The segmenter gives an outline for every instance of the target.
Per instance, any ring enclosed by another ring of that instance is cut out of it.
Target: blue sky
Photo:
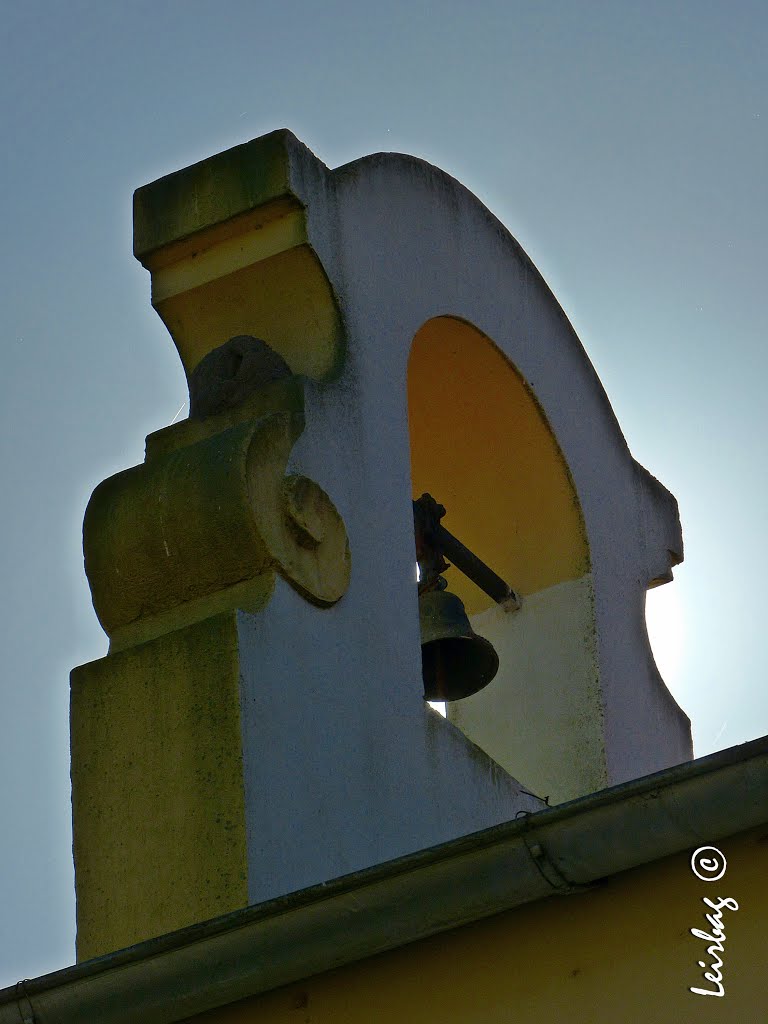
[[[0,460],[3,474],[0,561],[4,589],[0,694],[0,907],[0,986],[65,966],[74,958],[74,910],[68,770],[68,672],[75,665],[104,655],[107,644],[90,605],[80,546],[81,517],[90,492],[103,477],[142,460],[144,435],[170,422],[187,398],[183,375],[170,338],[149,303],[149,277],[131,255],[132,190],[156,177],[278,127],[288,127],[331,167],[378,150],[420,155],[461,179],[504,222],[538,266],[568,314],[600,375],[634,455],[668,486],[680,501],[687,561],[656,597],[656,641],[670,687],[692,720],[698,755],[768,733],[764,615],[766,379],[767,93],[768,8],[763,2],[690,0],[419,3],[285,2],[279,5],[197,0],[27,2],[4,6],[0,62],[2,157]]]

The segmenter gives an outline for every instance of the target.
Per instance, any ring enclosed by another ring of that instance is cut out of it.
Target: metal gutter
[[[101,1024],[167,1024],[537,900],[582,890],[601,879],[768,823],[768,736],[694,761],[366,870],[256,906],[250,907],[0,991],[0,1024],[70,1024],[97,1021]]]

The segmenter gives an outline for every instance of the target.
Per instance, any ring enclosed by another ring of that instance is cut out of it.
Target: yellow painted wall
[[[344,334],[340,311],[324,269],[308,241],[305,210],[291,185],[293,136],[283,129],[209,158],[138,189],[134,197],[134,252],[152,275],[152,303],[173,337],[187,375],[206,354],[236,335],[251,334],[264,339],[284,357],[294,373],[321,379],[331,379],[340,369],[344,351]]]
[[[763,1024],[768,1018],[765,923],[768,918],[768,886],[765,881],[768,852],[768,828],[717,843],[729,862],[722,881],[705,884],[691,873],[688,852],[615,876],[587,891],[534,904],[194,1018],[200,1024],[493,1024],[678,1024],[720,1022]],[[696,961],[706,958],[706,943],[690,935],[690,928],[708,929],[703,896],[736,898],[739,911],[723,910],[726,936],[722,970],[725,994],[722,998],[693,995],[688,988],[708,986]]]
[[[588,543],[578,496],[561,450],[545,415],[522,376],[491,339],[466,321],[440,316],[425,323],[413,339],[408,368],[408,402],[413,496],[427,491],[448,509],[443,524],[523,596],[522,609],[506,614],[456,568],[445,572],[449,589],[463,599],[475,630],[495,645],[500,661],[499,672],[490,685],[471,697],[447,705],[447,718],[506,770],[533,791],[557,804],[608,785]]]
[[[71,711],[74,850],[77,884],[77,949],[79,961],[94,957],[247,905],[247,871],[237,635],[234,612],[229,612],[73,670]]]
[[[252,263],[262,238],[258,232],[237,240],[237,250],[230,241],[218,264],[219,251],[214,251],[203,267],[191,259],[156,272],[153,281],[153,303],[172,336],[188,375],[206,354],[235,335],[248,334],[264,339],[283,356],[294,373],[321,379],[332,377],[340,368],[343,351],[343,332],[337,306],[325,273],[311,248],[303,243]],[[236,257],[246,261],[244,266],[233,266]],[[211,280],[199,280],[208,274],[212,275]]]
[[[427,491],[448,509],[443,525],[486,562],[523,596],[584,575],[589,569],[589,553],[579,505],[565,461],[545,417],[520,375],[497,347],[484,334],[466,322],[450,317],[438,317],[427,322],[414,337],[408,367],[408,398],[413,496]],[[448,572],[449,588],[460,596],[471,614],[484,610],[492,601],[455,569]]]

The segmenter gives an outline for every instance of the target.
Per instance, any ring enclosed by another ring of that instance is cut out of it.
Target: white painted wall
[[[291,468],[316,480],[332,497],[347,524],[352,552],[352,583],[346,596],[331,610],[315,609],[279,581],[273,600],[260,616],[240,616],[245,660],[242,681],[251,899],[259,900],[508,819],[537,805],[422,701],[406,397],[406,369],[411,340],[424,321],[444,314],[466,319],[494,340],[520,371],[544,409],[572,473],[583,509],[592,558],[593,576],[533,602],[519,623],[539,621],[539,633],[513,657],[505,637],[496,637],[503,656],[520,664],[518,698],[528,685],[527,750],[548,746],[545,774],[531,762],[531,776],[565,779],[577,753],[570,734],[559,751],[537,710],[551,701],[564,728],[583,729],[587,757],[611,785],[690,758],[689,721],[673,701],[653,665],[643,620],[642,595],[650,580],[669,568],[668,550],[682,551],[675,501],[633,461],[598,378],[560,307],[517,243],[473,196],[445,174],[413,158],[375,155],[330,174],[299,142],[292,146],[292,185],[308,207],[309,239],[325,269],[343,312],[348,338],[347,358],[340,378],[330,385],[306,384],[307,428],[293,451]],[[554,662],[543,640],[554,608],[559,622],[572,618],[575,634],[562,640]],[[594,594],[594,648],[586,647],[586,590]],[[502,760],[504,740],[487,733],[485,745]],[[572,692],[567,668],[593,685]],[[521,759],[519,777],[529,778]]]
[[[448,705],[448,719],[484,748],[498,763],[554,805],[602,788],[608,783],[603,734],[603,710],[594,627],[594,607],[591,575],[561,583],[525,597],[519,611],[507,612],[497,605],[471,618],[473,629],[492,642],[501,659],[497,677],[485,688],[469,698]]]

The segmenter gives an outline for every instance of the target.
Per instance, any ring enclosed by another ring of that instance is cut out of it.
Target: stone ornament
[[[231,338],[224,344],[210,352],[196,365],[189,378],[190,404],[190,418],[202,419],[238,406],[252,393],[272,381],[291,376],[291,371],[286,361],[263,340],[247,335],[240,335]]]
[[[306,599],[322,607],[334,604],[346,591],[350,576],[350,552],[344,523],[328,495],[314,482],[302,476],[284,476],[291,449],[304,428],[303,412],[293,407],[259,414],[252,401],[264,388],[291,375],[286,363],[261,340],[238,336],[209,354],[199,365],[191,382],[192,409],[206,420],[191,437],[185,423],[165,430],[164,451],[149,444],[147,462],[107,479],[95,490],[86,512],[84,527],[85,564],[96,612],[106,632],[119,647],[185,625],[222,609],[221,595],[229,591],[235,606],[242,603],[242,586],[260,580],[261,586],[245,606],[262,606],[278,572]],[[180,444],[176,448],[167,443],[172,433]]]

